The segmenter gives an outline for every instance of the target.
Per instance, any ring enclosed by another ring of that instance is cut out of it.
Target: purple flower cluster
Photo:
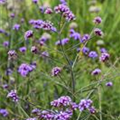
[[[101,53],[107,53],[107,50],[104,48],[102,48],[100,49]]]
[[[20,47],[19,50],[21,53],[25,53],[27,49],[27,48],[23,46],[24,47]]]
[[[107,81],[106,86],[110,87],[114,85],[113,84],[112,82],[108,82]]]
[[[57,31],[55,27],[52,25],[54,24],[49,21],[45,21],[38,19],[40,20],[33,20],[33,19],[28,22],[32,25],[34,25],[32,26],[36,29],[43,29],[44,30],[56,32]]]
[[[31,30],[29,30],[25,32],[24,36],[25,40],[29,39],[29,38],[33,37],[33,31]]]
[[[6,1],[7,0],[0,0],[0,4],[4,4]]]
[[[14,12],[13,14],[12,12],[10,15],[11,18],[14,18],[15,16]]]
[[[85,47],[81,48],[77,48],[77,52],[78,52],[82,51],[85,55],[89,55],[88,54],[90,50],[88,47]]]
[[[93,75],[97,75],[101,73],[101,70],[97,68],[98,69],[93,70],[91,74]]]
[[[44,110],[40,113],[39,117],[40,119],[49,120],[70,120],[71,117],[73,113],[72,112],[72,111],[67,109],[66,111],[57,111],[53,112],[55,111],[50,111]]]
[[[89,108],[88,109],[91,114],[95,114],[96,112],[96,110],[94,106],[92,106]]]
[[[38,52],[38,48],[36,46],[32,46],[31,48],[31,52],[35,54],[39,53]]]
[[[0,109],[0,115],[4,116],[2,117],[7,117],[9,114],[7,110],[5,109]]]
[[[54,119],[57,120],[70,120],[70,119],[72,115],[70,112],[66,111],[65,112],[61,111],[59,113],[55,115]]]
[[[36,108],[32,110],[32,114],[38,115],[41,111],[37,108]]]
[[[47,51],[43,51],[41,54],[41,57],[44,58],[49,57],[49,53]]]
[[[12,99],[14,102],[18,102],[19,100],[19,96],[18,98],[17,91],[16,90],[12,90],[8,93],[7,97]]]
[[[62,4],[66,4],[65,5],[67,4],[66,0],[60,0],[61,5]]]
[[[4,84],[1,86],[5,89],[8,89],[9,87],[9,85],[8,84]]]
[[[90,48],[84,47],[83,46],[82,51],[86,56],[88,54],[90,50],[88,49]]]
[[[56,76],[61,72],[61,68],[59,67],[54,67],[52,70],[52,76]]]
[[[16,24],[13,26],[13,30],[14,30],[18,31],[20,28],[20,24]]]
[[[91,58],[97,58],[98,56],[98,54],[94,51],[90,51],[88,56]]]
[[[52,101],[51,104],[54,108],[51,110],[41,110],[36,108],[32,110],[32,114],[36,115],[37,118],[45,120],[70,120],[73,114],[73,111],[79,109],[81,112],[87,109],[87,111],[88,109],[90,113],[93,114],[97,111],[96,110],[92,105],[93,102],[89,99],[82,99],[78,105],[74,102],[72,102],[71,98],[68,96],[62,96],[56,100]],[[58,110],[53,110],[56,109]]]
[[[95,24],[100,24],[102,21],[101,17],[97,16],[99,17],[95,17],[93,21]]]
[[[102,53],[100,57],[100,61],[104,62],[108,60],[109,60],[110,56],[107,52],[103,52],[105,53]]]
[[[95,109],[92,105],[93,101],[92,103],[92,100],[88,99],[82,99],[80,102],[78,108],[79,106],[79,109],[81,112],[87,109],[92,113],[95,113]]]
[[[90,41],[90,35],[88,34],[87,34],[83,35],[83,37],[81,39],[81,43],[84,43],[88,41],[89,39]]]
[[[98,36],[102,37],[103,35],[103,31],[102,33],[101,29],[97,28],[94,29],[94,33],[97,37]]]
[[[44,6],[40,6],[39,9],[41,13],[44,13],[45,7]]]
[[[23,63],[19,66],[18,71],[21,75],[23,77],[25,77],[32,71],[36,68],[36,65],[34,64],[29,65],[25,63]]]
[[[74,29],[70,29],[70,38],[72,38],[76,40],[81,40],[81,36],[77,31],[76,33]]]
[[[63,38],[65,39],[59,40],[54,44],[59,45],[64,45],[68,43],[69,41],[69,39],[67,38]]]
[[[57,13],[63,14],[61,15],[68,21],[74,20],[75,19],[75,15],[71,12],[73,11],[70,11],[69,7],[67,5],[63,4],[60,4],[54,8],[54,11]]]
[[[70,105],[72,101],[70,97],[68,96],[63,96],[58,99],[51,102],[51,105],[55,107],[58,107],[65,106],[63,107],[68,106]]]
[[[50,120],[54,120],[54,113],[53,113],[50,111],[44,110],[40,113],[39,118],[41,119]]]
[[[39,39],[38,44],[39,42],[40,46],[44,46],[47,40],[49,40],[47,37],[43,36]]]
[[[1,29],[0,28],[0,33],[5,33],[5,30]]]
[[[8,53],[8,59],[11,60],[16,60],[17,58],[17,54],[15,50],[9,50]]]
[[[54,11],[50,8],[48,8],[45,10],[45,14],[52,14],[53,12]]]
[[[4,41],[3,44],[4,47],[8,47],[9,45],[9,41]]]

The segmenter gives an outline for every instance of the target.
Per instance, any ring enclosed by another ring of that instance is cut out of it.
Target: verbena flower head
[[[73,35],[74,40],[80,40],[81,38],[81,37],[80,33],[75,32]]]
[[[17,91],[16,90],[12,90],[8,93],[7,97],[12,99],[14,102],[18,102],[19,100],[19,96],[18,98]]]
[[[85,34],[81,39],[81,41],[80,39],[81,43],[85,43],[86,42],[90,39],[90,35],[89,34]]]
[[[38,52],[38,48],[36,46],[32,46],[31,48],[31,52],[35,54],[39,53]]]
[[[93,21],[95,24],[100,24],[102,21],[101,17],[97,16],[99,17],[95,17]]]
[[[24,47],[20,47],[19,50],[20,52],[25,53],[27,49],[27,48],[23,46]]]
[[[90,50],[88,49],[90,48],[84,47],[83,46],[82,51],[86,56],[88,54]]]
[[[39,41],[46,42],[48,39],[44,36],[42,36],[39,40]]]
[[[41,53],[41,57],[45,58],[48,57],[49,57],[49,53],[46,51],[45,51]]]
[[[24,36],[25,40],[29,39],[29,38],[33,37],[33,31],[31,30],[27,30],[29,31],[26,31]]]
[[[0,4],[5,4],[6,2],[6,0],[0,0]]]
[[[59,67],[54,67],[52,70],[52,76],[56,76],[61,72],[61,68]]]
[[[58,30],[52,25],[54,24],[49,21],[45,21],[38,19],[40,20],[30,20],[29,23],[32,24],[35,29],[41,29],[49,31],[56,32]]]
[[[10,15],[11,18],[14,18],[15,16],[14,12],[13,14],[12,12]]]
[[[8,89],[9,87],[9,85],[8,84],[4,84],[1,86],[5,89]]]
[[[77,110],[78,109],[78,105],[74,102],[72,102],[71,105],[72,110]]]
[[[8,47],[9,45],[9,41],[4,41],[3,44],[4,47]]]
[[[97,37],[98,36],[102,37],[103,35],[103,31],[102,33],[101,29],[97,28],[94,29],[94,33]]]
[[[55,107],[58,107],[65,106],[63,107],[68,106],[70,105],[72,101],[70,97],[68,96],[63,96],[58,99],[51,102],[51,105]]]
[[[74,31],[74,29],[70,29],[70,38],[72,38],[76,40],[81,40],[81,36],[80,33]]]
[[[30,72],[32,71],[32,67],[29,65],[25,63],[23,63],[19,66],[18,71],[21,75],[22,77],[26,77],[29,73]]]
[[[0,115],[4,116],[2,117],[6,117],[10,114],[9,113],[6,109],[0,109]]]
[[[32,110],[32,114],[34,114],[38,115],[41,111],[37,108],[36,108]]]
[[[54,11],[50,8],[48,8],[45,10],[45,14],[52,14],[53,12]]]
[[[17,58],[17,54],[15,50],[9,50],[8,53],[8,59],[11,60],[16,60]]]
[[[95,114],[96,112],[96,110],[94,106],[92,106],[88,109],[91,114]]]
[[[113,84],[112,82],[108,82],[107,81],[106,86],[110,87],[114,85]]]
[[[1,29],[0,28],[0,33],[5,33],[5,30]]]
[[[60,0],[61,5],[62,4],[66,4],[65,5],[67,4],[66,0]]]
[[[60,40],[55,43],[57,45],[64,45],[68,43],[69,41],[69,39],[67,38],[63,38],[65,39]]]
[[[97,58],[98,56],[98,55],[95,51],[91,51],[91,53],[90,51],[88,56],[91,58]]]
[[[78,107],[80,111],[83,111],[90,108],[93,102],[91,101],[93,100],[87,99],[82,99],[80,102]]]
[[[41,119],[50,120],[54,120],[54,114],[52,112],[45,110],[43,110],[40,115],[39,118]]]
[[[65,111],[66,112],[62,111],[61,111],[57,114],[56,114],[54,118],[56,119],[54,120],[71,120],[69,119],[73,116]]]
[[[71,12],[68,6],[63,4],[61,4],[57,6],[54,8],[54,11],[57,13],[61,13],[64,18],[68,21],[74,20],[75,19],[75,15]]]
[[[39,9],[41,13],[44,13],[45,7],[44,6],[40,6]]]
[[[93,70],[91,74],[93,75],[97,75],[101,73],[101,71],[98,67],[97,69]]]
[[[18,31],[20,28],[20,24],[16,24],[13,26],[13,30],[14,30]]]
[[[110,56],[109,54],[104,52],[105,53],[102,53],[99,59],[100,59],[100,61],[104,62],[108,60],[109,60]]]
[[[70,37],[74,37],[73,36],[75,32],[75,30],[74,29],[70,29]]]
[[[102,53],[107,53],[107,50],[105,48],[101,48],[100,51]]]

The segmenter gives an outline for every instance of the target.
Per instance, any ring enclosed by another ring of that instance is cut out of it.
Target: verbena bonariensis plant
[[[109,71],[104,74],[102,72],[102,65],[108,65],[111,69],[114,65],[110,66],[109,61],[110,56],[106,49],[98,47],[96,50],[91,50],[87,46],[90,41],[91,43],[93,38],[105,37],[102,31],[99,26],[103,20],[99,17],[95,17],[93,21],[94,26],[91,32],[86,34],[80,34],[77,29],[78,24],[70,22],[80,18],[77,18],[67,5],[67,2],[64,0],[60,0],[61,4],[58,5],[53,8],[51,7],[45,7],[41,1],[41,5],[39,8],[38,0],[32,0],[33,9],[40,9],[42,16],[40,20],[38,15],[38,19],[31,18],[27,19],[25,18],[17,19],[17,15],[13,13],[7,9],[10,13],[8,25],[5,29],[0,29],[0,33],[5,41],[3,42],[3,46],[6,52],[3,54],[6,54],[4,63],[1,67],[1,71],[5,73],[1,77],[0,83],[2,92],[1,95],[4,96],[0,106],[0,115],[3,116],[2,119],[9,119],[16,118],[13,120],[85,120],[89,119],[103,120],[102,112],[101,95],[101,84],[107,79],[105,79],[109,72]],[[90,69],[88,65],[87,68],[81,68],[82,70],[78,67],[82,67],[81,63],[86,64],[81,62],[86,60],[90,64],[98,63],[98,65],[93,66],[94,68],[89,76],[97,80],[81,87],[77,85],[82,72],[87,71],[86,69]],[[0,4],[4,5],[6,8],[8,3],[4,0],[0,0]],[[94,105],[94,98],[96,95],[97,92],[99,97],[95,99],[99,105]],[[105,85],[109,87],[113,85],[112,81],[108,81]],[[16,43],[16,38],[18,40]],[[52,101],[54,95],[54,100]],[[70,27],[68,27],[69,23]]]

